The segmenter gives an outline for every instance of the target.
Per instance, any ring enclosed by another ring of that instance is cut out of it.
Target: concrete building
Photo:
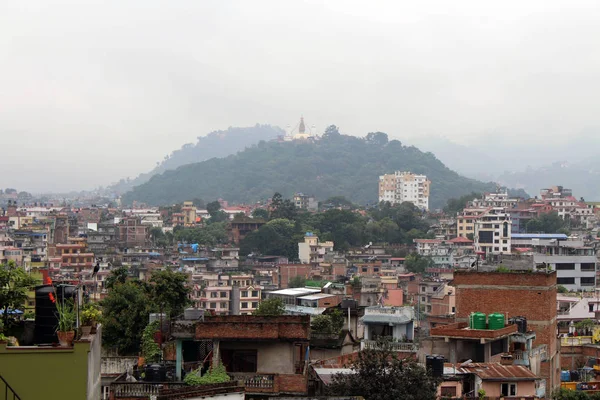
[[[474,221],[474,243],[476,251],[485,255],[511,254],[511,247],[512,221],[509,215],[503,207],[491,207]]]
[[[420,209],[427,211],[429,208],[429,195],[431,183],[425,175],[419,175],[409,172],[397,171],[393,174],[387,174],[379,177],[379,201],[385,201],[394,204],[399,204],[403,202],[410,202]]]
[[[545,381],[546,393],[550,393],[556,388],[560,386],[560,362],[559,345],[557,337],[557,295],[556,272],[548,272],[544,270],[539,272],[521,273],[512,272],[508,273],[491,272],[455,271],[453,284],[456,289],[456,322],[467,325],[471,312],[496,313],[504,314],[509,317],[522,316],[526,318],[528,330],[535,333],[535,338],[532,343],[531,354],[539,354],[540,360],[539,371],[533,371]],[[510,325],[505,328],[493,331],[480,331],[493,333],[498,336],[505,329],[513,326],[513,332],[517,332],[517,326]],[[464,338],[465,332],[459,332]]]
[[[182,207],[181,212],[183,213],[184,219],[183,221],[185,226],[192,226],[196,224],[197,211],[195,206],[194,206],[192,201],[184,201]]]
[[[325,261],[325,256],[329,254],[333,253],[334,244],[332,241],[320,242],[318,237],[311,232],[307,232],[304,238],[304,242],[298,243],[299,252],[298,253],[300,262],[304,264],[316,264]]]
[[[318,211],[318,201],[312,196],[307,195],[302,193],[296,193],[293,198],[294,205],[298,208],[312,212]]]
[[[177,379],[181,381],[181,372],[185,360],[204,361],[198,356],[196,348],[192,347],[194,353],[188,354],[183,344],[190,341],[202,342],[210,346],[213,366],[222,362],[231,378],[243,382],[248,398],[269,395],[286,395],[291,396],[306,395],[308,390],[308,376],[304,373],[310,336],[310,316],[287,316],[265,317],[239,315],[241,316],[205,316],[202,321],[188,320],[179,320],[172,322],[171,335],[175,338]]]
[[[416,352],[416,345],[412,343],[414,336],[414,326],[415,314],[413,306],[397,307],[386,307],[374,306],[365,308],[365,313],[361,320],[364,327],[364,339],[361,343],[361,349],[377,347],[377,338],[388,338],[392,340],[392,349],[398,351],[403,351]]]
[[[570,238],[563,234],[514,234],[513,239],[513,247],[523,252],[532,253],[537,268],[547,268],[557,272],[557,284],[561,285],[569,290],[584,291],[594,291],[596,284],[597,257],[594,246],[587,246],[582,239]]]

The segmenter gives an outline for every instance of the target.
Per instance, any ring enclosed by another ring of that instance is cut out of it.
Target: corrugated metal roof
[[[461,374],[471,373],[477,375],[483,380],[535,380],[539,377],[532,372],[532,371],[525,367],[520,365],[503,365],[499,363],[472,363],[470,364],[462,365],[456,368],[456,373]]]

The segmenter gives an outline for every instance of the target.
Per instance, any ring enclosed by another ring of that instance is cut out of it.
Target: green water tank
[[[489,327],[490,330],[497,330],[505,327],[505,318],[504,314],[500,313],[493,313],[488,315],[488,319]]]
[[[470,316],[470,323],[469,325],[471,329],[485,330],[486,328],[486,314],[481,312],[473,312]]]

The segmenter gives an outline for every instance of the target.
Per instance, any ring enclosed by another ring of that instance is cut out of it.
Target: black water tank
[[[443,356],[437,355],[427,355],[426,358],[426,368],[429,374],[433,377],[442,377],[444,372],[444,364],[445,360]]]
[[[145,369],[145,373],[144,382],[165,382],[166,380],[167,370],[166,366],[159,364],[149,364],[151,365],[146,365]]]
[[[524,317],[520,316],[515,318],[519,333],[527,333],[527,319]]]
[[[56,333],[58,322],[56,306],[50,299],[49,294],[55,291],[51,285],[43,285],[35,287],[35,317],[34,340],[35,344],[44,344],[57,343],[58,339]],[[61,301],[64,299],[75,299],[77,291],[74,285],[57,284],[56,287],[56,301]]]

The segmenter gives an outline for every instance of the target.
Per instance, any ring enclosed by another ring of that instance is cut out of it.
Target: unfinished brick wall
[[[310,332],[310,316],[287,316],[267,317],[245,316],[219,316],[205,317],[204,322],[197,322],[195,328],[195,336],[196,340],[207,339],[253,339],[258,340],[271,339],[294,340],[308,340]]]
[[[473,312],[483,312],[487,314],[498,312],[505,314],[508,318],[519,316],[527,317],[528,329],[536,333],[535,345],[546,344],[548,348],[548,356],[552,361],[541,363],[542,376],[547,379],[547,388],[552,389],[551,382],[556,386],[560,384],[560,362],[556,357],[560,357],[557,337],[556,282],[556,273],[539,273],[535,272],[525,273],[508,273],[488,272],[456,271],[453,284],[456,288],[456,322],[468,322],[469,315]]]
[[[282,289],[289,288],[288,283],[290,279],[296,276],[301,276],[305,278],[308,278],[312,270],[311,265],[307,264],[279,264],[278,267],[278,275],[279,287]]]

